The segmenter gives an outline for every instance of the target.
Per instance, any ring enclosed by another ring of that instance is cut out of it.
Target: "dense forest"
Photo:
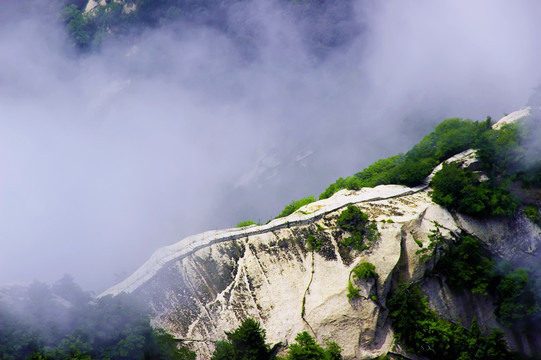
[[[4,298],[0,298],[0,359],[6,360],[13,359],[55,360],[70,359],[124,359],[193,360],[197,357],[194,352],[183,346],[178,347],[178,341],[161,329],[151,327],[147,309],[132,296],[125,294],[95,298],[80,288],[68,274],[50,286],[37,281],[25,288],[11,289]],[[237,329],[226,333],[227,340],[218,342],[212,360],[238,359],[253,360],[277,359],[276,352],[279,346],[270,347],[265,341],[265,331],[257,321],[247,318]],[[327,343],[326,348],[321,346],[305,331],[297,335],[297,343],[291,345],[286,359],[296,360],[309,359],[341,360],[340,347],[334,342]]]
[[[183,347],[177,348],[177,343],[172,336],[159,329],[151,327],[147,309],[135,299],[127,295],[101,297],[97,299],[81,289],[68,274],[50,286],[36,281],[26,288],[6,290],[5,295],[0,298],[0,359],[133,359],[162,359],[191,360],[195,359],[195,353]]]

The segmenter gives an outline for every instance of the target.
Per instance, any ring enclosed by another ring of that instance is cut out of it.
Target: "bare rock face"
[[[390,351],[403,352],[395,345],[385,302],[389,293],[399,281],[415,281],[421,284],[432,308],[445,318],[468,327],[475,316],[481,328],[500,327],[494,315],[494,306],[490,298],[470,293],[455,293],[445,285],[444,279],[424,276],[434,263],[421,261],[419,250],[428,246],[436,226],[444,237],[451,240],[465,232],[480,239],[492,253],[518,266],[537,266],[541,260],[541,229],[526,218],[480,220],[459,214],[453,214],[431,201],[428,184],[440,164],[427,179],[424,185],[416,188],[393,185],[364,188],[358,191],[341,190],[330,198],[306,205],[288,217],[274,220],[265,225],[206,232],[186,238],[173,245],[159,249],[145,264],[126,280],[104,292],[101,296],[118,294],[122,292],[133,293],[151,306],[154,326],[162,327],[197,352],[200,359],[210,359],[216,341],[225,339],[224,331],[235,329],[248,317],[258,320],[265,329],[268,343],[281,343],[285,349],[301,331],[309,331],[320,344],[332,339],[340,345],[345,359],[370,359]],[[360,252],[344,246],[341,240],[350,235],[337,227],[337,218],[350,205],[357,206],[377,223],[379,235],[367,250]],[[520,334],[507,331],[506,336],[511,347],[527,355],[541,354],[541,333]],[[376,279],[361,280],[352,277],[352,271],[361,261],[375,264]],[[475,151],[467,150],[448,159],[474,171],[478,169]],[[499,127],[528,115],[528,108],[506,116],[493,127]],[[359,296],[350,300],[347,295],[349,281],[359,290]],[[306,242],[309,237],[322,245],[313,252]]]
[[[531,115],[531,109],[530,107],[526,107],[526,108],[515,111],[503,117],[497,122],[493,125],[493,129],[499,129],[503,126],[512,123],[516,122]]]
[[[356,191],[342,190],[330,198],[307,205],[288,217],[274,220],[266,225],[203,233],[182,240],[176,244],[160,249],[131,277],[102,294],[134,293],[152,306],[154,325],[165,329],[198,352],[201,359],[211,357],[215,341],[225,339],[224,331],[235,329],[247,316],[258,320],[266,330],[268,343],[288,345],[300,331],[308,331],[321,343],[331,339],[341,345],[345,359],[371,358],[392,350],[393,338],[385,303],[387,295],[396,282],[422,279],[429,264],[420,261],[418,251],[430,242],[429,237],[437,222],[443,235],[449,237],[464,230],[482,239],[492,249],[504,257],[516,260],[539,253],[541,238],[539,228],[526,220],[512,222],[500,220],[485,223],[462,216],[455,216],[431,201],[427,187],[413,188],[388,185]],[[425,284],[427,294],[436,310],[469,324],[473,316],[477,317],[481,326],[498,326],[484,298],[466,299],[454,294],[441,283],[432,281]],[[340,241],[348,235],[336,226],[337,216],[350,204],[357,206],[377,223],[380,235],[370,248],[362,252],[346,248]],[[370,280],[353,280],[356,287],[360,289],[360,297],[348,300],[347,289],[352,269],[364,260],[375,265],[378,278]],[[322,243],[318,251],[309,251],[306,241],[310,234]],[[518,342],[511,338],[511,343],[514,347]],[[475,310],[464,310],[473,305]]]
[[[129,13],[136,10],[136,5],[134,1],[118,0],[88,0],[88,1],[85,7],[85,13],[90,13],[99,6],[103,7],[108,5],[108,3],[115,3],[122,4],[123,8],[122,9],[123,13]]]

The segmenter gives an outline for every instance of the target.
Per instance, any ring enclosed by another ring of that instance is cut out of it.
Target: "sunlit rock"
[[[530,107],[526,107],[526,108],[519,110],[513,112],[501,118],[499,121],[492,125],[492,128],[497,130],[501,128],[503,126],[517,121],[530,115],[531,114],[530,112],[531,108]]]
[[[266,225],[207,232],[186,238],[175,244],[160,249],[128,279],[106,291],[103,295],[130,292],[145,300],[153,308],[153,325],[164,328],[196,350],[201,358],[210,358],[216,340],[224,339],[224,331],[234,329],[248,316],[260,321],[267,332],[268,343],[291,344],[299,331],[310,331],[320,343],[333,339],[342,347],[345,358],[370,358],[390,351],[394,344],[385,303],[389,291],[399,281],[421,281],[430,265],[420,260],[419,250],[429,245],[432,232],[437,224],[444,237],[451,238],[463,230],[478,237],[503,256],[512,258],[518,249],[537,253],[541,238],[538,227],[532,224],[516,224],[500,220],[485,223],[449,212],[431,201],[427,187],[412,189],[407,187],[390,185],[352,191],[342,190],[330,198],[309,204],[288,217],[274,220]],[[362,252],[348,249],[340,243],[347,234],[336,227],[338,215],[350,204],[355,204],[377,224],[380,235],[370,248]],[[427,288],[436,307],[449,307],[451,316],[464,316],[459,307],[469,305],[440,285],[428,283]],[[350,301],[346,296],[351,270],[362,261],[374,263],[378,275],[377,280],[355,280],[361,296]],[[480,301],[475,313],[481,326],[496,326],[490,307],[483,307]],[[516,232],[528,238],[529,244],[514,244],[508,250],[506,237]],[[322,240],[321,248],[313,253],[307,249],[306,238],[310,233]]]

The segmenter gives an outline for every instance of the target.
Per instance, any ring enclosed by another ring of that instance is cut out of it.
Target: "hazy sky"
[[[234,226],[239,221],[250,219],[263,222],[277,215],[292,200],[321,193],[336,178],[353,174],[375,160],[406,151],[440,121],[451,116],[483,120],[488,114],[495,119],[522,107],[541,78],[539,63],[541,25],[536,16],[541,8],[536,1],[495,2],[491,1],[357,1],[355,24],[364,30],[353,40],[322,58],[315,58],[306,45],[302,27],[270,0],[259,0],[230,12],[233,26],[258,28],[254,59],[246,60],[227,36],[206,28],[163,28],[123,43],[107,43],[100,52],[77,57],[66,44],[64,31],[39,11],[15,11],[9,0],[2,4],[0,19],[0,284],[37,280],[51,282],[68,272],[86,289],[102,291],[121,273],[131,273],[158,248],[200,231]],[[334,24],[317,24],[320,31],[332,31]]]

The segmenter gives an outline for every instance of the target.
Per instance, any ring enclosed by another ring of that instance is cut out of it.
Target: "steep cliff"
[[[541,236],[539,228],[523,218],[513,221],[480,222],[460,215],[455,216],[431,201],[426,187],[416,188],[391,185],[356,191],[342,190],[329,199],[309,204],[287,218],[275,220],[266,225],[204,233],[187,238],[171,246],[158,250],[149,261],[126,280],[102,294],[117,294],[123,291],[134,293],[152,306],[153,324],[164,328],[197,350],[201,358],[208,358],[213,350],[213,342],[224,338],[224,330],[235,328],[246,316],[259,320],[266,329],[268,342],[288,345],[299,331],[308,330],[321,342],[331,338],[340,345],[346,358],[368,358],[392,351],[393,339],[385,305],[386,295],[398,280],[418,280],[423,278],[426,268],[416,252],[430,241],[429,236],[437,221],[443,234],[450,237],[462,230],[475,234],[496,252],[515,261],[538,253]],[[431,303],[443,316],[468,324],[475,315],[482,327],[497,326],[490,301],[481,296],[456,295],[442,283],[432,279],[424,282]],[[345,247],[340,242],[347,234],[336,227],[336,219],[348,204],[354,204],[376,221],[381,236],[370,248],[360,253]],[[361,297],[350,301],[346,295],[351,270],[363,260],[376,265],[377,280],[357,281],[355,285],[361,288]],[[509,340],[512,346],[527,353],[533,352],[540,338],[534,334],[528,338],[509,333]],[[318,251],[308,251],[306,241],[310,233],[323,243]],[[510,246],[504,245],[508,237],[516,239]]]
[[[201,359],[209,358],[217,340],[224,340],[224,332],[236,328],[247,316],[259,320],[267,332],[267,341],[288,346],[299,332],[307,330],[321,343],[331,339],[341,345],[345,359],[366,359],[392,352],[405,355],[404,351],[395,343],[386,305],[387,296],[398,283],[414,281],[421,284],[431,306],[440,316],[467,327],[475,316],[481,328],[500,327],[506,332],[507,341],[512,348],[526,355],[541,354],[541,334],[534,330],[526,332],[512,331],[501,326],[494,315],[494,303],[490,296],[455,291],[448,287],[443,278],[431,274],[434,262],[422,260],[420,249],[428,249],[436,229],[451,243],[466,233],[478,238],[495,258],[508,261],[517,267],[539,263],[541,229],[524,215],[479,220],[456,212],[451,213],[431,200],[429,183],[439,165],[422,185],[414,188],[396,185],[384,185],[357,190],[340,190],[331,197],[304,206],[288,217],[276,219],[265,225],[206,232],[186,238],[173,245],[159,249],[145,264],[126,280],[104,292],[102,296],[131,292],[151,306],[154,326],[162,327],[196,351]],[[377,224],[378,236],[368,249],[358,251],[344,245],[343,240],[350,235],[336,224],[340,214],[350,205],[356,206]],[[447,162],[453,162],[477,172],[475,151],[467,150],[450,158]],[[361,280],[352,275],[352,270],[363,261],[375,264],[376,278]],[[359,289],[359,297],[348,297],[348,285]],[[502,120],[507,121],[519,117],[514,113]],[[312,246],[314,241],[321,246]]]

